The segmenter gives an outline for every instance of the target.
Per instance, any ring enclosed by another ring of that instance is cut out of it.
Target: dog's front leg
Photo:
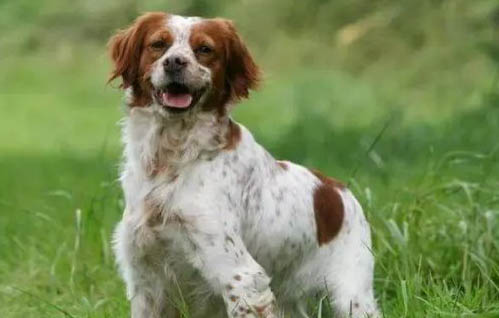
[[[233,229],[229,221],[215,220],[211,218],[198,217],[194,223],[198,226],[192,227],[192,223],[186,226],[187,235],[191,245],[189,259],[207,281],[215,292],[223,297],[229,318],[241,317],[254,318],[274,318],[278,316],[274,296],[270,288],[270,279],[262,268],[249,253],[240,236]]]
[[[125,219],[120,222],[116,228],[114,235],[114,250],[119,268],[127,287],[127,294],[131,304],[131,318],[170,318],[179,317],[175,308],[166,293],[166,285],[164,275],[164,265],[160,263],[150,261],[151,257],[150,254],[143,254],[144,246],[148,236],[144,229],[138,229],[133,223],[126,219],[125,213]]]

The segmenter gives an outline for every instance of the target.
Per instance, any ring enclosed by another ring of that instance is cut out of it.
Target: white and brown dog
[[[223,19],[205,19],[157,13],[147,13],[137,19],[133,25],[115,35],[110,42],[110,53],[115,66],[110,80],[120,77],[127,94],[127,116],[124,122],[123,135],[125,146],[121,178],[126,204],[122,220],[116,228],[114,249],[120,269],[127,286],[133,318],[179,317],[187,307],[191,317],[274,317],[307,317],[304,308],[309,296],[326,291],[339,317],[378,317],[378,313],[373,295],[373,260],[369,227],[359,204],[350,191],[337,181],[287,161],[277,161],[255,141],[248,130],[230,118],[229,113],[233,105],[255,87],[259,78],[259,70],[231,22]]]

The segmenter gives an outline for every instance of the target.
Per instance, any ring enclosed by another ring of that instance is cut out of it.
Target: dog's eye
[[[156,41],[150,44],[150,46],[154,49],[163,49],[167,47],[167,43],[165,41],[161,40],[157,41]]]
[[[211,47],[204,45],[201,46],[196,49],[196,53],[201,54],[209,54],[214,51],[213,50]]]

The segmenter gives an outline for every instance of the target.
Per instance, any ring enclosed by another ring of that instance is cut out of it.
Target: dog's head
[[[128,29],[119,32],[111,38],[109,47],[114,66],[110,80],[122,77],[122,87],[131,91],[130,107],[157,107],[159,111],[165,114],[182,114],[195,109],[202,111],[216,110],[221,113],[226,113],[226,104],[248,97],[249,91],[257,85],[259,77],[259,71],[248,50],[230,21],[222,19],[203,19],[195,17],[184,17],[162,13],[147,13],[138,18]]]

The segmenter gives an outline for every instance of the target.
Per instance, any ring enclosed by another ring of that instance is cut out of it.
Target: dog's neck
[[[199,159],[208,159],[214,156],[231,142],[231,132],[234,128],[234,124],[228,116],[221,116],[215,112],[194,112],[179,116],[165,117],[151,107],[144,108],[138,107],[131,109],[125,122],[123,131],[125,143],[125,155],[127,162],[134,170],[139,169],[142,175],[152,178],[160,174],[169,175],[174,178],[183,167]]]

